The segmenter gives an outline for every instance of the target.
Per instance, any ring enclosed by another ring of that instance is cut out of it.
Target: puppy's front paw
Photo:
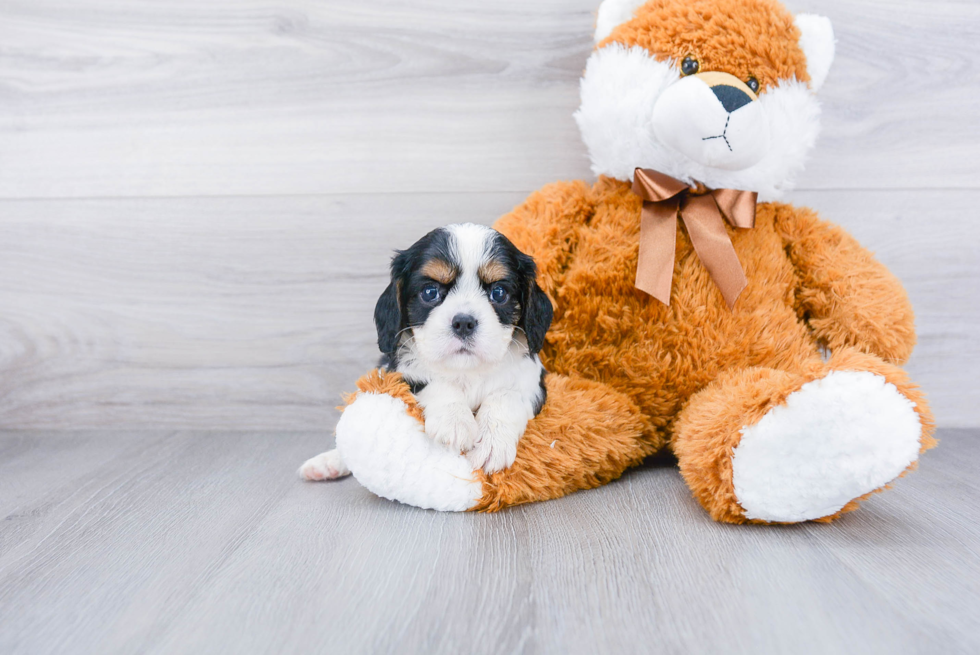
[[[319,481],[339,478],[350,474],[350,471],[343,461],[336,448],[316,456],[308,460],[302,465],[298,471],[299,476],[304,479],[310,481]]]
[[[509,444],[499,443],[495,445],[488,439],[477,443],[475,447],[465,455],[474,469],[483,469],[487,474],[491,474],[509,468],[516,459],[516,443]]]
[[[478,428],[476,420],[471,410],[466,405],[454,403],[450,404],[426,407],[424,411],[425,433],[436,442],[444,444],[453,450],[461,452],[466,451],[473,447],[478,435]]]
[[[490,474],[510,467],[515,461],[518,443],[523,433],[526,423],[502,420],[491,412],[481,412],[478,418],[479,436],[476,444],[466,455],[471,464],[476,469],[482,468],[486,473]]]

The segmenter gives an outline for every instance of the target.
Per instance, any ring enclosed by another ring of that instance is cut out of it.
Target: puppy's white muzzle
[[[428,365],[456,371],[473,369],[481,365],[497,363],[505,357],[513,335],[513,326],[501,325],[485,295],[478,287],[461,283],[450,294],[444,303],[431,312],[425,324],[414,329],[415,342],[419,353]],[[461,314],[473,320],[474,328],[462,339],[452,325]]]
[[[762,160],[769,151],[769,122],[765,109],[754,94],[743,82],[728,73],[709,72],[682,78],[665,89],[655,104],[651,121],[654,134],[664,144],[702,165],[727,170],[740,170],[748,168]]]

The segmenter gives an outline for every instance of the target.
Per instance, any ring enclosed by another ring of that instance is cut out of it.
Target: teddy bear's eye
[[[746,81],[746,85],[750,88],[752,92],[757,94],[761,85],[755,77],[749,77]]]
[[[699,62],[692,57],[688,56],[682,62],[681,67],[682,73],[686,76],[693,75],[698,73],[700,66]]]

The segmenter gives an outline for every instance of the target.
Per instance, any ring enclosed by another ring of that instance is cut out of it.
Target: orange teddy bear
[[[932,417],[924,398],[901,368],[915,345],[912,308],[898,280],[842,229],[819,219],[813,211],[776,202],[798,173],[819,129],[816,91],[826,78],[835,49],[829,20],[808,14],[795,17],[773,0],[606,0],[599,8],[595,48],[583,76],[578,120],[598,181],[555,183],[538,191],[494,225],[539,264],[538,282],[554,302],[554,320],[540,357],[548,369],[546,403],[521,440],[513,466],[489,476],[425,437],[420,409],[398,375],[375,372],[361,379],[337,427],[337,446],[356,478],[377,494],[411,504],[445,510],[492,510],[602,485],[665,447],[676,455],[684,479],[709,514],[718,521],[779,523],[834,519],[915,466],[920,453],[934,445]]]

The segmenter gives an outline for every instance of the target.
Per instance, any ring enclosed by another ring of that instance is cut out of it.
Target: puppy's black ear
[[[388,356],[396,351],[399,333],[403,328],[403,322],[400,296],[401,292],[401,283],[400,279],[393,277],[392,281],[378,299],[374,313],[374,318],[377,330],[379,350]]]
[[[549,299],[536,282],[536,276],[537,268],[533,258],[520,251],[501,234],[500,239],[504,241],[516,256],[516,269],[519,279],[519,284],[523,287],[521,315],[518,325],[525,333],[528,344],[529,353],[533,355],[539,353],[544,344],[544,340],[553,318],[553,308]]]
[[[532,274],[529,283],[529,293],[522,310],[522,315],[519,327],[524,330],[527,340],[530,354],[537,354],[543,346],[545,337],[553,318],[553,307],[547,296],[537,284]]]

